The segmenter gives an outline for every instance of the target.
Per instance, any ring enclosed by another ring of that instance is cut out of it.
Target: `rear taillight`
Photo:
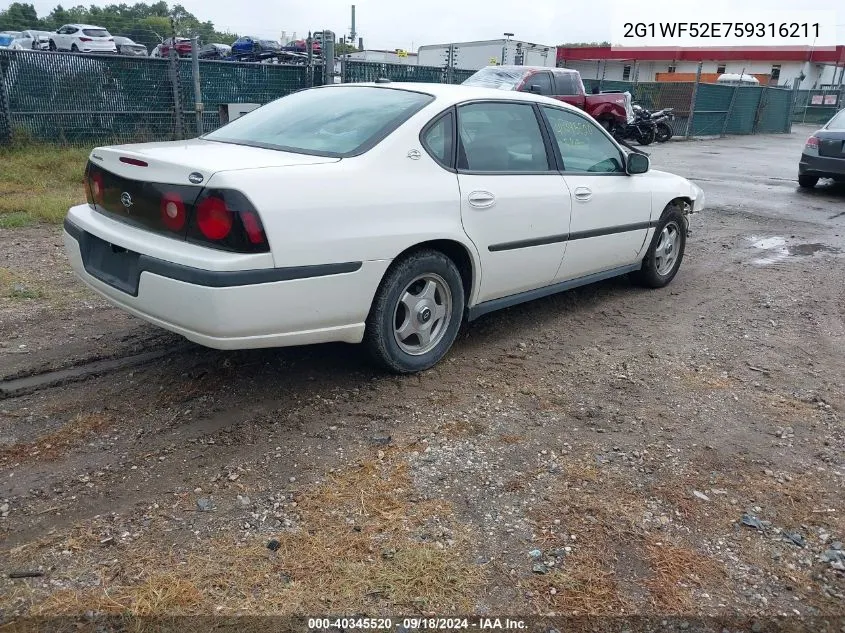
[[[238,191],[225,189],[205,189],[196,202],[192,222],[188,229],[188,240],[232,251],[248,253],[267,252],[269,247],[260,217],[250,201]]]
[[[91,201],[96,205],[102,206],[105,192],[104,181],[102,173],[97,168],[90,168],[88,175],[88,185],[90,189],[91,197]]]
[[[178,193],[172,192],[166,192],[161,199],[160,206],[161,222],[170,230],[176,232],[180,232],[184,229],[187,219],[187,213],[185,204],[182,198]]]
[[[816,136],[812,136],[807,139],[806,144],[806,148],[814,149],[818,149],[819,147],[819,140]]]
[[[81,37],[80,36],[79,41],[84,42],[88,42],[92,41],[92,39],[87,37]]]
[[[197,206],[196,217],[196,224],[203,236],[209,240],[214,241],[219,241],[225,239],[230,233],[232,228],[234,213],[226,206],[226,202],[221,198],[214,196],[208,196]]]

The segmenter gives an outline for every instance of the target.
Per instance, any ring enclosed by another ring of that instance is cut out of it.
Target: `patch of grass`
[[[0,268],[0,298],[20,299],[40,299],[45,297],[45,293],[37,286],[28,281],[20,275],[6,268]]]
[[[647,558],[653,575],[644,582],[650,593],[654,607],[659,614],[687,614],[694,611],[695,605],[691,593],[692,587],[713,586],[725,578],[724,570],[715,560],[688,547],[659,542],[652,536],[646,546]]]
[[[31,145],[23,147],[0,150],[0,228],[14,228],[37,222],[60,223],[65,216],[69,207],[84,202],[83,173],[90,149],[67,148],[45,145]]]
[[[50,461],[58,459],[70,448],[84,441],[97,432],[108,426],[113,420],[101,414],[91,413],[78,415],[57,429],[40,436],[33,441],[13,444],[0,448],[0,463],[19,462],[37,459]]]
[[[295,494],[297,526],[274,535],[280,546],[274,553],[267,548],[267,537],[255,536],[239,541],[234,533],[211,539],[196,539],[191,535],[179,545],[162,543],[162,526],[152,526],[148,535],[126,547],[118,544],[105,558],[97,537],[91,538],[91,526],[76,529],[61,538],[49,537],[36,546],[30,545],[11,552],[10,559],[16,568],[50,567],[58,571],[53,575],[75,587],[61,590],[11,585],[9,595],[0,598],[0,605],[27,606],[31,615],[79,614],[91,610],[107,614],[146,615],[233,615],[246,614],[471,612],[485,572],[469,559],[473,535],[455,521],[450,504],[442,501],[415,501],[413,483],[398,449],[386,451],[385,458],[367,462],[334,475],[329,480]],[[451,529],[455,545],[438,546],[425,535],[438,526]],[[73,559],[61,557],[62,550],[74,551]]]
[[[686,613],[693,609],[692,590],[703,586],[712,592],[724,576],[717,561],[676,540],[674,536],[661,531],[659,542],[643,520],[648,507],[646,498],[624,474],[601,469],[584,459],[573,458],[567,463],[559,480],[551,489],[549,505],[538,509],[533,517],[537,531],[536,545],[546,552],[568,546],[572,549],[549,574],[527,577],[521,583],[534,592],[536,608],[580,616],[609,616],[627,613],[648,613],[650,604],[653,613]],[[571,541],[570,533],[578,537]]]
[[[33,223],[33,219],[27,214],[23,212],[13,212],[0,215],[0,229],[4,229],[19,228],[31,225]]]

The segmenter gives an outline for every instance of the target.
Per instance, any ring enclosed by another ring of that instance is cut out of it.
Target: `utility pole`
[[[180,140],[183,138],[183,129],[179,66],[178,54],[176,50],[176,29],[175,20],[171,14],[170,20],[171,32],[171,38],[169,52],[169,57],[173,95],[175,118],[175,130],[176,138]]]
[[[202,100],[199,65],[199,36],[195,35],[192,39],[192,70],[194,91],[195,109],[197,131],[197,135],[200,136],[203,134],[203,117],[204,105]]]
[[[357,33],[356,30],[356,7],[353,3],[351,6],[351,24],[350,37],[349,41],[354,47],[356,40]]]

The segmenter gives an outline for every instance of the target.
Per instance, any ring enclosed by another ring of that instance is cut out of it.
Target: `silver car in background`
[[[123,36],[114,36],[114,42],[116,46],[118,54],[128,56],[148,57],[148,51],[146,46],[135,42],[130,38]]]

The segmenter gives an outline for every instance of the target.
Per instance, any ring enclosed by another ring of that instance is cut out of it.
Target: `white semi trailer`
[[[450,54],[453,56],[452,66],[459,69],[476,70],[493,64],[508,65],[518,65],[556,67],[557,47],[514,40],[499,39],[493,40],[462,42],[421,46],[418,50],[417,63],[422,66],[444,66],[448,63]]]

